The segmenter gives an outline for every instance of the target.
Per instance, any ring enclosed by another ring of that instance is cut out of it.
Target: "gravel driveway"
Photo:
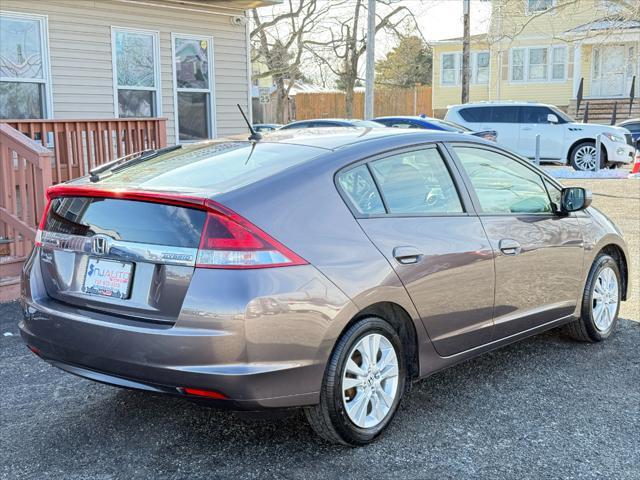
[[[575,343],[555,330],[483,356],[417,383],[384,437],[367,448],[352,449],[330,446],[317,439],[299,414],[279,419],[249,420],[177,400],[117,389],[65,374],[39,360],[26,349],[18,335],[19,310],[15,303],[0,306],[0,479],[151,479],[280,478],[303,479],[352,478],[401,479],[455,479],[478,478],[503,479],[583,478],[640,479],[640,264],[640,182],[636,180],[567,180],[563,183],[584,186],[595,191],[594,204],[615,220],[624,233],[631,252],[633,282],[630,297],[621,310],[621,320],[613,339],[598,345]]]
[[[16,303],[0,305],[0,377],[1,393],[0,479],[171,479],[258,478],[325,479],[329,478],[424,479],[489,478],[493,479],[592,478],[638,479],[640,462],[640,349],[640,323],[621,320],[613,338],[599,345],[572,342],[555,330],[494,352],[435,375],[416,384],[385,436],[369,447],[354,449],[330,446],[317,439],[298,413],[288,419],[248,420],[179,400],[112,388],[63,373],[36,358],[22,343],[17,331],[18,309]]]

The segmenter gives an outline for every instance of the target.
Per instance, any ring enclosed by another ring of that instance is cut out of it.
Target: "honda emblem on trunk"
[[[96,235],[92,237],[91,246],[91,252],[96,255],[104,255],[108,253],[110,248],[109,245],[109,237],[102,235]]]

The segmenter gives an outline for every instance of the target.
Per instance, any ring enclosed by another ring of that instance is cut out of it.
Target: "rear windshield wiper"
[[[182,145],[174,145],[156,149],[149,149],[119,158],[90,170],[90,176],[89,180],[94,183],[99,181],[104,173],[114,173],[129,167],[156,157],[162,154],[182,148]]]

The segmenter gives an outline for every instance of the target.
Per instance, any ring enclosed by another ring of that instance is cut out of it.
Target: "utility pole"
[[[469,101],[470,62],[470,0],[463,0],[463,41],[462,64],[462,74],[461,83],[462,87],[461,96],[461,103],[468,103]]]
[[[368,0],[368,20],[366,46],[366,68],[365,89],[364,120],[371,120],[374,116],[374,88],[375,66],[375,27],[376,23],[375,10],[375,6],[376,0]]]

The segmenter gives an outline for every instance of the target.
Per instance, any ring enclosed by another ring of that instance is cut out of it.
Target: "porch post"
[[[581,56],[582,50],[582,46],[581,42],[577,42],[574,44],[573,67],[573,98],[576,99],[580,83],[582,76],[582,70],[581,72],[582,62]]]

